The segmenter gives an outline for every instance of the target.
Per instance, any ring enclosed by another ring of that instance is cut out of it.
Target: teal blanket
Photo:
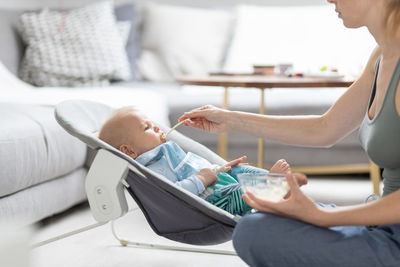
[[[218,182],[214,185],[209,187],[215,190],[211,195],[206,198],[206,201],[232,214],[237,215],[243,215],[250,212],[252,208],[249,206],[247,204],[241,197],[243,193],[239,184],[236,179],[227,173],[218,173]]]

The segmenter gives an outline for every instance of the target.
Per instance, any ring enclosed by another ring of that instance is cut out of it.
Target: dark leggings
[[[341,267],[400,266],[400,224],[368,228],[364,226],[348,226],[323,228],[292,219],[264,213],[255,213],[244,216],[238,223],[233,234],[233,244],[239,256],[250,266],[305,267],[336,266]]]

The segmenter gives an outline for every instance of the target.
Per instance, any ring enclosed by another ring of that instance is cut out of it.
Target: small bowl
[[[275,173],[262,174],[248,173],[241,173],[237,175],[237,176],[242,189],[244,193],[248,192],[252,193],[259,198],[265,200],[275,202],[282,200],[284,196],[288,193],[289,189],[289,185],[287,183],[285,174]]]

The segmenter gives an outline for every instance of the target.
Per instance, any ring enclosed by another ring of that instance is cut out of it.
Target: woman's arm
[[[179,120],[190,118],[185,124],[197,128],[212,132],[225,131],[236,131],[288,144],[303,146],[318,146],[327,147],[331,146],[357,128],[358,128],[365,114],[373,82],[375,63],[380,53],[380,49],[376,48],[372,54],[364,71],[360,77],[336,102],[325,114],[316,116],[273,116],[222,110],[211,106],[207,106],[185,113]]]
[[[319,218],[318,225],[326,227],[341,225],[383,225],[400,223],[400,210],[399,206],[400,200],[400,191],[398,190],[387,196],[375,201],[365,204],[336,208],[328,208],[323,210],[323,215]]]
[[[322,146],[327,147],[331,146],[359,127],[365,114],[367,107],[369,98],[373,83],[375,62],[380,52],[377,48],[372,54],[368,63],[364,71],[358,80],[353,83],[350,87],[334,104],[325,114],[318,116],[266,116],[241,112],[233,112],[228,124],[230,129],[265,138],[288,144],[306,146]]]
[[[330,208],[323,208],[318,206],[301,191],[296,181],[291,174],[287,174],[287,179],[291,193],[289,198],[276,203],[262,200],[249,193],[243,195],[244,200],[252,207],[262,212],[272,213],[287,217],[293,218],[322,227],[327,227],[345,225],[382,225],[400,223],[400,210],[399,206],[400,200],[400,190],[393,193],[381,199],[369,203],[344,207]]]

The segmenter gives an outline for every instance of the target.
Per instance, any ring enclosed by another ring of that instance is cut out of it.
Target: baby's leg
[[[261,174],[265,174],[269,173],[269,171],[264,169],[259,168],[247,165],[238,165],[234,167],[228,172],[234,179],[238,180],[237,178],[237,174],[242,173],[248,173]]]
[[[270,171],[263,169],[247,165],[240,165],[233,167],[232,168],[228,173],[230,175],[237,181],[238,181],[237,174],[242,173],[268,174],[269,172],[274,173],[281,173],[286,174],[290,172],[291,170],[289,163],[288,163],[283,159],[279,160],[278,160],[270,170]],[[293,173],[293,174],[297,181],[300,186],[307,184],[307,176],[301,173]]]
[[[281,173],[285,174],[291,172],[291,169],[289,163],[285,162],[287,161],[283,159],[280,159],[271,167],[270,172],[273,173]]]
[[[234,215],[244,215],[250,212],[252,209],[242,198],[243,191],[242,191],[239,183],[235,183],[233,184],[229,184],[221,187],[217,189],[209,196],[205,200],[214,205]]]

